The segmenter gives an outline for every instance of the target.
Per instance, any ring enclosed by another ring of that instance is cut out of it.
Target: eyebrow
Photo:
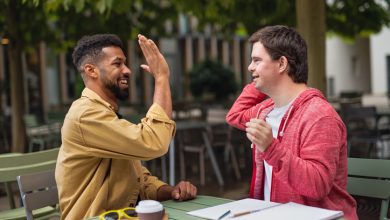
[[[116,57],[111,61],[114,62],[119,60],[120,61],[126,62],[126,58],[122,58],[117,56],[118,57]]]

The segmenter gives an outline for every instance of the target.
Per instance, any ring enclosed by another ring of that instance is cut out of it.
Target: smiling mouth
[[[129,82],[129,80],[127,79],[121,79],[119,82],[120,85],[124,86],[128,86]]]
[[[252,80],[255,80],[259,78],[259,76],[257,75],[252,75]]]

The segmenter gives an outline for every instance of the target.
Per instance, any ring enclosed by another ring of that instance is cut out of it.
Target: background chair
[[[38,152],[22,154],[10,154],[0,155],[0,183],[4,183],[7,195],[9,201],[10,209],[4,211],[0,211],[0,219],[4,220],[7,219],[26,219],[24,208],[17,208],[14,200],[14,196],[12,188],[12,183],[16,181],[17,176],[49,170],[55,169],[59,148]],[[34,213],[37,216],[43,216],[49,213],[53,212],[53,208],[43,208]]]
[[[389,205],[390,195],[390,160],[373,159],[353,158],[348,158],[348,177],[347,190],[350,194],[354,195],[370,197],[374,198],[381,199],[380,217],[378,218],[381,220],[387,220],[387,214]]]
[[[38,147],[38,150],[41,151],[45,149],[46,143],[47,142],[46,138],[48,135],[50,131],[49,130],[49,126],[40,124],[37,119],[35,115],[29,114],[25,115],[24,115],[23,119],[25,124],[27,139],[28,137],[28,152],[33,152],[35,147]]]
[[[33,211],[37,209],[46,207],[48,206],[55,207],[59,204],[58,192],[55,179],[54,170],[50,170],[42,172],[17,176],[17,180],[21,196],[25,210],[27,218],[27,220],[34,220]],[[53,212],[52,216],[60,216],[59,212]],[[47,218],[52,215],[44,217]]]
[[[220,186],[224,186],[224,181],[218,164],[213,150],[211,145],[209,127],[207,123],[200,121],[178,121],[177,124],[176,137],[178,145],[180,161],[180,168],[181,178],[185,180],[186,166],[186,161],[188,165],[188,161],[189,157],[185,158],[185,152],[192,153],[199,153],[199,162],[200,184],[203,185],[205,184],[205,161],[206,155],[210,160],[213,170],[216,176],[218,182]],[[194,165],[190,167],[195,168]]]
[[[369,158],[374,158],[378,157],[378,153],[377,155],[373,154],[377,152],[381,149],[382,153],[381,157],[384,157],[385,142],[390,140],[390,136],[380,132],[378,128],[376,108],[372,106],[371,107],[355,106],[344,106],[342,109],[342,116],[344,121],[347,128],[348,142],[348,147],[349,155],[351,156]],[[360,146],[363,146],[363,148],[357,148]],[[363,152],[357,152],[363,150]]]
[[[231,164],[234,170],[235,175],[238,180],[242,179],[241,178],[241,173],[238,164],[236,153],[233,145],[232,144],[232,139],[233,127],[229,126],[226,122],[226,116],[228,112],[228,109],[208,108],[207,113],[206,122],[210,125],[211,141],[211,146],[219,148],[223,148],[224,152],[224,162],[226,167],[230,167],[229,165]],[[231,158],[231,163],[229,162]]]

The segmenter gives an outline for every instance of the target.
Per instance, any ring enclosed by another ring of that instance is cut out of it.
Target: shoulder
[[[301,116],[306,125],[312,125],[307,127],[308,129],[312,127],[317,127],[319,122],[320,123],[327,127],[331,129],[338,129],[345,130],[345,126],[344,123],[336,111],[331,104],[324,99],[319,97],[314,97],[299,107],[302,109]]]
[[[79,121],[84,118],[89,117],[90,117],[99,113],[104,113],[112,111],[113,110],[109,109],[104,105],[100,103],[93,99],[88,98],[83,96],[72,103],[67,115],[67,118],[71,120],[75,120]],[[115,114],[114,111],[113,114]]]

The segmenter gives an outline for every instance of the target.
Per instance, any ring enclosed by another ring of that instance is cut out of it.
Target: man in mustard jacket
[[[170,71],[166,61],[153,41],[141,35],[138,36],[138,41],[146,60],[147,64],[140,66],[152,75],[155,81],[153,104],[139,124],[133,124],[126,120],[122,119],[118,113],[118,100],[125,100],[128,96],[128,85],[131,72],[126,65],[126,59],[122,42],[116,35],[105,34],[81,37],[73,52],[73,62],[81,74],[86,88],[79,99],[73,102],[65,118],[62,130],[62,144],[58,158],[55,175],[59,193],[61,214],[61,219],[81,219],[99,215],[104,211],[135,206],[138,200],[151,199],[162,201],[170,199],[181,200],[187,200],[196,197],[197,189],[191,183],[182,181],[174,187],[170,186],[151,175],[147,169],[141,165],[141,160],[148,160],[162,156],[167,153],[169,144],[175,132],[175,122],[171,120],[172,110],[172,104],[169,80]]]

